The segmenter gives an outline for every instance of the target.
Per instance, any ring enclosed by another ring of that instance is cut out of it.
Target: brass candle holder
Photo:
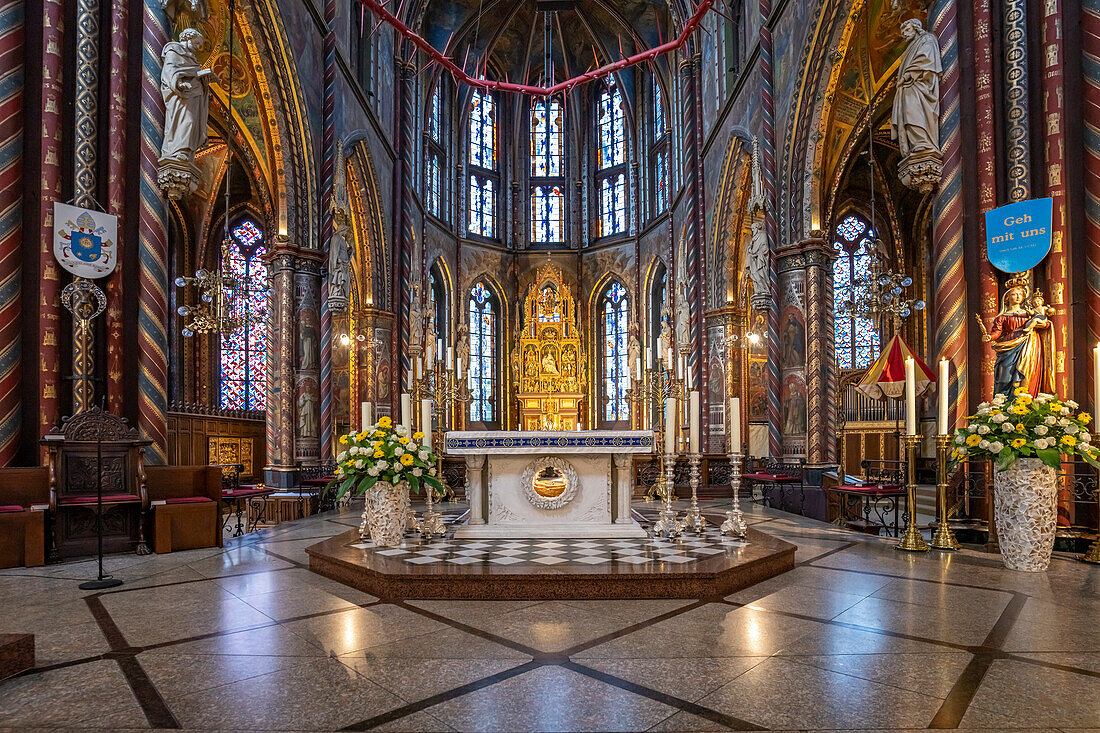
[[[947,550],[957,550],[961,547],[949,525],[948,518],[949,513],[947,492],[948,482],[948,457],[951,439],[950,435],[937,435],[937,475],[938,479],[937,496],[938,521],[936,530],[929,543],[932,548]]]
[[[699,534],[705,533],[707,522],[699,509],[697,493],[700,477],[701,456],[697,453],[690,453],[688,459],[689,463],[691,496],[691,506],[687,511],[685,517],[681,520],[683,527]]]
[[[733,497],[733,509],[725,513],[726,518],[720,527],[721,534],[744,538],[747,533],[747,526],[740,507],[740,492],[742,456],[739,452],[729,454],[731,475],[730,480]]]
[[[663,367],[658,363],[657,367],[646,370],[646,376],[641,395],[644,400],[649,402],[650,408],[656,415],[657,422],[654,428],[655,440],[654,447],[664,445],[664,432],[668,429],[665,423],[664,400],[671,397],[680,400],[683,396],[682,382],[676,379],[674,371]],[[673,502],[677,499],[674,487],[671,482],[665,482],[665,471],[660,471],[656,480],[645,495],[646,502],[656,498],[664,500],[667,486]]]
[[[670,539],[680,535],[683,527],[672,507],[671,491],[666,491],[664,495],[664,506],[652,528],[653,536],[658,537],[665,537]],[[663,471],[666,486],[670,487],[674,484],[673,474],[676,457],[675,453],[664,453],[663,458]]]
[[[907,518],[905,530],[900,540],[896,546],[896,550],[912,552],[926,552],[931,549],[920,533],[916,519],[916,489],[915,468],[917,448],[921,441],[921,435],[908,434],[903,436],[906,448],[907,462]]]

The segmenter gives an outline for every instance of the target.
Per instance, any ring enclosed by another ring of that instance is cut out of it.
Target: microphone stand
[[[119,586],[123,584],[122,580],[114,578],[110,575],[105,575],[103,565],[103,525],[102,518],[103,514],[102,489],[102,421],[97,427],[97,450],[96,454],[97,482],[96,524],[97,542],[98,576],[96,580],[91,580],[80,584],[78,588],[84,590],[100,590]],[[105,411],[105,397],[101,411]]]

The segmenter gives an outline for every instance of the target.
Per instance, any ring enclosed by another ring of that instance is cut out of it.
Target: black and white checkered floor
[[[368,541],[356,543],[350,547],[373,550],[378,555],[418,565],[437,564],[470,565],[474,564],[507,566],[521,564],[556,565],[571,563],[586,565],[623,564],[640,566],[649,563],[686,564],[736,550],[747,543],[720,534],[716,528],[711,528],[703,535],[686,534],[674,540],[648,538],[628,539],[512,539],[456,540],[450,537],[423,543],[410,537],[402,546],[378,549]]]

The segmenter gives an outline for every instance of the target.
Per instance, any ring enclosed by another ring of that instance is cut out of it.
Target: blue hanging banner
[[[1039,264],[1050,250],[1052,242],[1052,198],[1045,198],[1016,202],[986,212],[987,253],[989,261],[997,268],[1007,273],[1019,273],[1029,270]]]

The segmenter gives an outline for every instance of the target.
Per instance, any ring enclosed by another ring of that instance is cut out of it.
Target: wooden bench
[[[49,481],[49,468],[44,467],[0,468],[0,568],[41,566],[45,564],[46,518],[50,502]]]
[[[222,472],[218,467],[198,465],[194,466],[151,466],[146,469],[147,490],[153,514],[153,548],[157,554],[181,550],[222,546],[219,516],[222,487]]]

